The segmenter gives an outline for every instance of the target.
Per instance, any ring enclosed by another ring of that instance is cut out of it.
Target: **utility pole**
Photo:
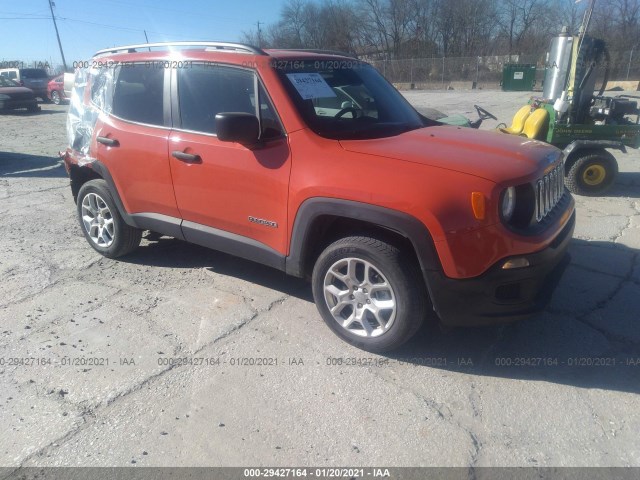
[[[150,43],[148,38],[146,30],[143,30],[146,42],[148,44]],[[151,47],[148,48],[149,52],[151,52]]]
[[[48,0],[53,22],[55,29],[58,43],[62,59],[64,70],[66,72],[67,72],[67,68],[66,61],[64,55],[62,46],[57,25],[53,11],[53,8],[54,4],[53,0]]]
[[[262,46],[261,29],[260,27],[261,23],[264,24],[263,22],[257,21],[257,33],[258,47],[261,48]]]

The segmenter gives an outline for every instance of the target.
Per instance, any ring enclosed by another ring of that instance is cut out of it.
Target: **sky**
[[[115,46],[145,43],[144,29],[150,42],[197,40],[222,41],[239,41],[244,31],[256,30],[258,20],[262,28],[278,20],[284,0],[187,0],[179,1],[157,0],[52,0],[67,66],[71,69],[73,62],[89,59],[97,50]],[[0,0],[0,62],[18,60],[25,62],[44,61],[55,66],[62,63],[48,0]]]

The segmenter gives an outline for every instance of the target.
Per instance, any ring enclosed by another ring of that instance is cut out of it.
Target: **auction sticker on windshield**
[[[319,73],[292,73],[286,75],[304,100],[319,98],[337,97],[335,93],[322,77]]]

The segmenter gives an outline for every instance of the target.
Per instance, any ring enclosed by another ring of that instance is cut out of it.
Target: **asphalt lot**
[[[411,466],[640,466],[640,153],[617,154],[621,171],[618,183],[605,198],[577,197],[577,227],[571,250],[572,262],[545,313],[526,321],[503,327],[441,331],[427,326],[401,352],[385,357],[364,353],[342,342],[326,328],[313,305],[309,285],[265,267],[165,237],[158,241],[145,240],[137,252],[119,261],[103,259],[86,244],[77,221],[68,181],[56,153],[65,148],[65,106],[44,105],[41,114],[0,114],[0,440],[0,466]],[[507,123],[529,93],[453,92],[407,92],[414,105],[474,116],[473,103],[479,104]],[[195,358],[197,364],[170,364],[171,358]],[[38,358],[35,364],[23,365],[10,359]]]

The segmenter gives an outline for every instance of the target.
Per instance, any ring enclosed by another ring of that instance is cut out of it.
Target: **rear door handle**
[[[173,151],[172,156],[181,161],[194,164],[195,163],[202,163],[202,160],[200,156],[196,154],[190,154],[179,151]]]
[[[98,143],[100,143],[107,146],[114,147],[118,147],[119,145],[119,141],[115,139],[110,138],[101,136],[98,136],[96,139]]]

